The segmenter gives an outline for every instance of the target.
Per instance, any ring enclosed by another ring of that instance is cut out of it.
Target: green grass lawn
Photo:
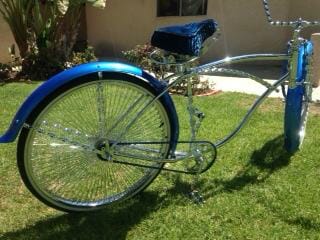
[[[188,199],[187,194],[193,179],[189,176],[185,176],[164,172],[141,194],[133,199],[101,211],[88,214],[66,214],[47,207],[34,198],[26,189],[20,179],[16,165],[16,143],[0,145],[0,239],[60,239],[138,239],[246,239],[320,239],[320,125],[319,106],[314,106],[309,118],[306,138],[302,149],[293,156],[289,156],[283,149],[283,102],[278,99],[268,99],[254,115],[244,130],[232,141],[218,150],[218,157],[214,167],[200,177],[201,185],[200,190],[207,202],[203,205],[196,205]],[[250,95],[231,93],[221,93],[215,96],[195,98],[195,103],[206,115],[198,139],[214,141],[222,137],[232,129],[255,97]],[[4,130],[22,101],[37,85],[19,83],[0,87],[0,109],[1,117],[0,130]],[[184,107],[185,97],[173,97],[180,117],[181,140],[188,140],[188,117]]]

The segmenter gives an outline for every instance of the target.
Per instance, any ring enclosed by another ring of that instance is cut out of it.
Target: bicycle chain
[[[53,139],[81,148],[86,151],[101,155],[101,156],[105,154],[103,150],[96,149],[94,146],[92,146],[80,143],[75,141],[70,138],[65,137],[61,137],[56,134],[52,132],[47,131],[42,128],[31,126],[30,124],[24,123],[23,127],[30,130],[34,130],[39,133],[42,134],[46,135]],[[177,173],[190,174],[192,175],[199,174],[199,172],[192,169],[185,170],[173,169],[168,168],[161,166],[160,167],[154,166],[138,163],[134,163],[113,159],[108,161],[117,164],[123,164],[138,167],[149,169],[154,169]],[[61,128],[58,124],[54,124],[53,126],[54,128],[63,130],[65,132],[72,133],[77,136],[82,136],[86,138],[90,138],[91,137],[86,134],[84,134],[77,130],[76,130],[69,128]],[[210,168],[216,157],[216,149],[214,146],[214,158],[205,168],[201,169],[200,173],[202,173],[206,171]],[[47,126],[48,126],[48,123],[44,121],[43,124]],[[121,143],[125,145],[127,144],[125,143]],[[180,142],[183,143],[188,143],[186,142]]]

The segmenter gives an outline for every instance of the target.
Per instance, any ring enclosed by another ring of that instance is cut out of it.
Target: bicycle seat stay
[[[218,25],[216,21],[212,19],[208,19],[198,22],[194,22],[182,25],[176,25],[164,27],[156,29],[152,36],[151,43],[154,46],[167,51],[184,55],[199,56],[204,42],[216,32]]]

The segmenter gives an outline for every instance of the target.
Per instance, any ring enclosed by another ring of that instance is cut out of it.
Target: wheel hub
[[[101,152],[102,153],[97,153],[97,156],[100,160],[105,161],[111,161],[112,159],[112,155],[110,151],[110,148],[112,145],[108,140],[104,139],[99,139],[95,144],[95,148]]]

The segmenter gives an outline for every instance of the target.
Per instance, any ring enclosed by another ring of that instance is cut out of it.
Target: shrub
[[[39,1],[27,0],[0,0],[0,15],[8,24],[16,41],[22,63],[22,75],[37,79],[46,79],[50,76],[64,69],[64,63],[73,58],[72,51],[76,43],[81,21],[84,11],[85,3],[89,3],[95,7],[104,8],[107,0],[43,0]]]
[[[22,64],[22,68],[23,70],[20,75],[23,78],[38,80],[44,80],[63,70],[64,68],[64,63],[59,61],[61,60],[60,59],[53,56],[49,56],[45,54],[30,53],[23,59]]]
[[[122,53],[126,59],[130,62],[135,64],[139,66],[145,70],[154,74],[158,78],[162,78],[163,74],[163,72],[160,66],[153,63],[150,59],[150,55],[155,49],[154,47],[149,44],[144,44],[146,45],[138,45],[136,46],[132,49],[127,51],[123,51]]]
[[[143,69],[148,71],[154,74],[158,79],[162,80],[166,73],[175,72],[174,67],[168,67],[160,66],[156,64],[150,59],[150,54],[156,49],[148,43],[144,45],[138,45],[134,48],[130,50],[122,52],[125,58],[129,61],[137,65]],[[191,79],[192,88],[193,94],[198,94],[203,93],[209,90],[209,84],[207,80],[201,82],[199,76],[193,76]],[[169,90],[172,93],[186,95],[187,93],[187,82],[184,81],[178,84]],[[171,63],[175,63],[177,61],[177,57],[173,55],[166,56],[166,57]],[[194,66],[198,64],[198,61],[193,63]],[[159,58],[164,57],[164,56],[159,56]]]
[[[10,76],[10,66],[7,64],[0,63],[0,81],[7,80]]]
[[[28,55],[22,62],[22,67],[23,71],[21,73],[22,77],[31,79],[40,80],[45,80],[58,73],[65,69],[73,67],[77,65],[92,61],[96,61],[97,59],[95,55],[92,47],[87,47],[80,51],[73,51],[68,60],[64,62],[58,57],[55,57],[54,54],[44,54],[36,52]]]
[[[94,49],[93,48],[89,46],[82,51],[73,52],[71,55],[70,59],[64,64],[65,68],[70,68],[77,65],[93,61],[96,61],[97,59],[94,53]]]

